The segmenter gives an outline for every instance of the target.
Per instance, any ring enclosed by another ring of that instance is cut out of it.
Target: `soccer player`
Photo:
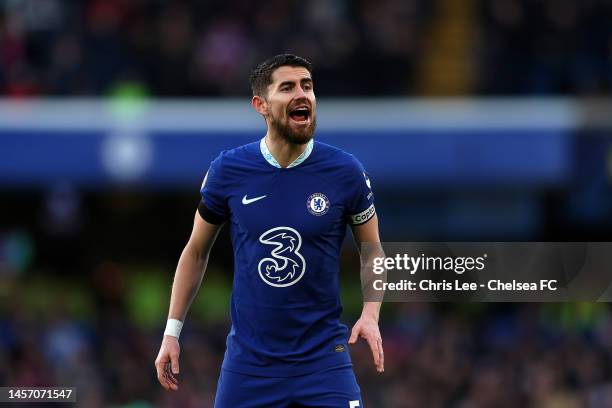
[[[342,308],[339,293],[339,255],[348,222],[357,242],[379,242],[378,223],[369,179],[362,166],[353,156],[333,147],[313,140],[316,123],[316,99],[314,94],[311,63],[302,58],[284,53],[260,64],[251,75],[252,106],[266,121],[267,133],[261,140],[222,153],[212,162],[201,186],[201,201],[196,212],[191,236],[179,260],[172,289],[168,321],[159,353],[155,363],[159,382],[167,390],[178,390],[179,356],[178,338],[185,316],[202,280],[210,250],[222,225],[229,222],[235,259],[231,311],[232,325],[218,383],[215,404],[216,408],[267,407],[362,407],[360,391],[353,372],[348,347],[360,337],[366,340],[371,350],[377,371],[384,371],[384,356],[378,324],[380,302],[364,302],[361,316],[354,326],[349,339],[347,327],[339,322]]]

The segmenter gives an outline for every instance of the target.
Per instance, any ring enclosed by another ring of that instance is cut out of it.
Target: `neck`
[[[288,167],[293,162],[306,150],[308,144],[296,144],[290,143],[281,137],[268,131],[265,137],[265,141],[269,151],[274,157],[280,166],[284,168]]]

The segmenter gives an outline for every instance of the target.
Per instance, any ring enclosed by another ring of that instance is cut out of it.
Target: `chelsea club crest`
[[[324,215],[328,211],[330,207],[330,203],[328,199],[324,194],[320,193],[314,193],[309,196],[306,203],[308,211],[315,216],[319,216]]]

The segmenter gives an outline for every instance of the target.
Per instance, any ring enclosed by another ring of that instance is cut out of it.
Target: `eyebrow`
[[[282,81],[278,86],[278,88],[280,88],[286,85],[293,85],[294,83],[294,81]],[[300,80],[300,84],[307,83],[313,84],[312,78],[304,78]]]

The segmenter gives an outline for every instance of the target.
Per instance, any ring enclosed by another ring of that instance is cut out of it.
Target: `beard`
[[[316,126],[316,117],[314,114],[308,126],[299,128],[298,130],[292,128],[290,124],[288,116],[284,122],[273,116],[270,117],[270,125],[273,131],[290,144],[301,145],[307,144],[313,137]]]

